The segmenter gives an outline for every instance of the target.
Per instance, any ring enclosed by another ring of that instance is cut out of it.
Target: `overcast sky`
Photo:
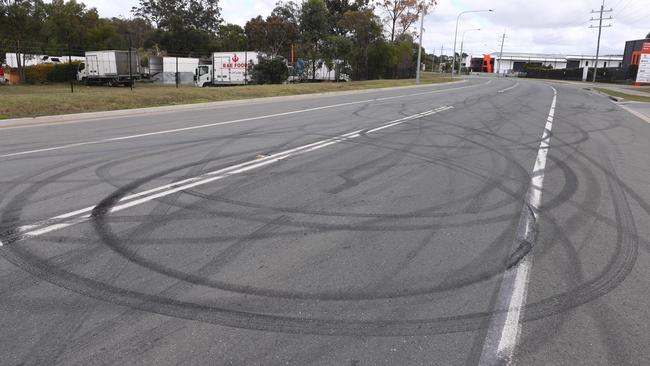
[[[459,29],[458,49],[460,46],[461,30],[481,28],[481,31],[466,32],[464,48],[469,53],[477,55],[499,51],[502,33],[506,33],[504,51],[579,54],[591,55],[595,54],[597,36],[597,29],[589,29],[589,25],[598,23],[588,21],[593,15],[589,11],[599,9],[602,0],[491,0],[487,1],[469,0],[438,0],[438,4],[432,13],[426,16],[424,25],[425,31],[423,44],[428,52],[440,53],[440,47],[444,44],[445,54],[451,54],[456,16],[460,11],[483,9],[487,3],[495,12],[487,13],[464,14],[461,18]],[[607,0],[605,9],[614,8],[613,12],[604,14],[614,16],[613,20],[602,23],[612,24],[612,28],[604,28],[601,43],[601,54],[622,54],[625,41],[641,38],[650,31],[650,0]],[[222,17],[228,22],[244,25],[247,20],[258,15],[269,15],[277,0],[238,0],[236,1],[221,1]],[[129,18],[131,7],[137,4],[138,0],[81,0],[89,6],[96,7],[102,17],[124,16]]]

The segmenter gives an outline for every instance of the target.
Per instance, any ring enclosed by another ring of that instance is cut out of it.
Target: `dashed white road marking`
[[[514,364],[514,353],[521,328],[520,322],[526,299],[530,272],[532,264],[532,252],[526,250],[504,273],[492,317],[490,321],[479,364],[480,366],[510,365]],[[529,186],[520,217],[513,245],[516,248],[521,249],[522,245],[532,248],[535,240],[535,234],[539,209],[541,202],[546,162],[550,142],[557,97],[557,90],[551,86],[554,94],[534,166]]]
[[[498,91],[498,93],[502,93],[506,92],[515,88],[519,85],[519,82],[517,82],[512,86]]]
[[[185,190],[210,183],[233,175],[245,172],[275,163],[289,157],[313,151],[335,144],[359,137],[364,132],[369,134],[416,119],[453,109],[453,106],[443,106],[435,109],[391,121],[378,127],[368,130],[358,130],[294,148],[217,170],[205,173],[195,177],[185,179],[126,196],[119,200],[117,204],[111,208],[110,213],[116,212]],[[16,229],[17,240],[34,237],[84,222],[90,219],[95,205],[67,213],[33,224],[21,226]]]
[[[372,102],[378,102],[416,96],[452,91],[475,87],[489,84],[491,80],[485,83],[453,88],[439,89],[430,91],[414,93],[349,102],[335,104],[316,107],[272,114],[226,121],[179,128],[124,136],[68,144],[38,149],[28,150],[0,155],[0,158],[12,157],[32,154],[67,149],[82,146],[102,144],[146,137],[187,131],[206,128],[252,121],[285,116],[321,110],[341,107]]]

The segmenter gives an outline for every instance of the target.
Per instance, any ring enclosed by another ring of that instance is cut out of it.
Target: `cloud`
[[[447,54],[451,54],[456,17],[462,10],[484,9],[486,4],[495,11],[491,13],[470,13],[462,16],[459,28],[459,45],[461,29],[482,28],[481,32],[468,32],[465,41],[465,49],[476,54],[495,52],[499,50],[502,32],[507,34],[503,51],[557,53],[594,55],[596,50],[597,30],[588,28],[592,22],[587,21],[595,14],[590,14],[591,9],[598,9],[601,3],[597,0],[570,0],[566,1],[554,0],[493,0],[483,3],[473,0],[441,0],[433,13],[425,17],[425,32],[423,44],[428,51],[434,48],[439,54],[440,45],[444,43]],[[650,16],[650,7],[638,4],[645,2],[636,0],[621,0],[619,9],[614,9],[612,27],[603,29],[601,44],[601,54],[623,54],[625,40],[642,38],[650,29],[640,26]]]

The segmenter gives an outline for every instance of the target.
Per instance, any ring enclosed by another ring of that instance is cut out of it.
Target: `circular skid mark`
[[[158,175],[143,178],[119,189],[96,206],[93,215],[93,224],[103,243],[128,260],[157,273],[183,281],[195,284],[243,294],[291,299],[335,300],[368,300],[407,297],[430,294],[466,286],[492,278],[503,270],[504,262],[497,257],[503,251],[493,250],[488,253],[482,252],[483,257],[481,263],[490,258],[489,265],[480,267],[484,270],[477,273],[476,268],[463,274],[458,271],[447,274],[441,283],[428,287],[405,290],[351,292],[347,289],[338,291],[321,292],[287,291],[235,284],[211,279],[165,266],[140,254],[138,249],[121,240],[112,230],[105,214],[125,195],[133,191]],[[503,214],[485,219],[470,220],[442,226],[428,222],[421,224],[394,223],[395,219],[411,222],[415,219],[458,215],[473,216],[463,212],[449,212],[435,213],[436,209],[447,207],[451,204],[442,204],[435,207],[426,207],[407,214],[360,214],[360,217],[374,220],[357,224],[334,224],[318,222],[307,222],[287,219],[277,223],[275,218],[252,217],[235,211],[217,211],[213,209],[204,212],[219,217],[237,218],[251,222],[260,222],[265,229],[269,225],[320,230],[375,231],[406,231],[461,227],[515,220],[519,208],[513,206],[513,214]],[[523,168],[513,159],[506,155],[508,159],[504,172],[494,168],[488,178],[474,172],[475,177],[480,176],[485,184],[473,189],[480,194],[487,194],[501,185],[493,180],[498,176],[509,176],[513,170],[518,172],[527,178]],[[350,218],[359,215],[340,212],[327,212],[296,208],[278,208],[247,203],[239,201],[231,201],[235,205],[267,209],[274,213],[287,214],[326,215]],[[194,206],[181,205],[175,198],[171,200],[161,200],[161,203],[188,210],[197,210]],[[473,172],[469,169],[446,161],[444,165],[453,175],[459,167],[461,172]],[[214,198],[194,190],[189,190],[184,193],[196,196],[214,203]],[[507,242],[508,233],[504,232],[489,247],[498,248],[500,243]],[[501,201],[503,206],[518,202],[515,197]],[[402,160],[404,154],[397,154],[391,158],[395,164]],[[470,203],[477,193],[464,195]],[[126,236],[133,237],[139,235],[136,230]],[[360,145],[351,145],[347,150],[357,149]],[[170,222],[174,215],[169,215],[169,219],[162,222]],[[409,153],[405,148],[397,152]],[[512,192],[504,187],[500,191]],[[499,160],[494,158],[491,163],[495,164]],[[370,179],[372,175],[368,175],[363,179]],[[500,158],[504,154],[494,154]],[[526,190],[523,186],[520,195]],[[386,154],[391,154],[393,149]]]
[[[399,335],[424,335],[466,331],[479,329],[485,325],[485,320],[493,314],[486,312],[479,312],[446,317],[407,319],[350,320],[295,317],[240,311],[218,306],[195,303],[125,289],[84,277],[51,264],[19,245],[0,248],[2,256],[24,270],[46,281],[78,293],[111,303],[158,314],[240,328],[306,334],[394,336]],[[616,199],[616,220],[618,224],[617,250],[607,266],[599,275],[569,290],[527,305],[524,314],[524,320],[532,320],[557,314],[590,301],[609,292],[621,283],[633,267],[638,247],[638,236],[630,234],[635,232],[634,222],[627,206],[626,192],[636,199],[633,193],[614,177],[608,180],[611,195]],[[93,223],[100,233],[106,229],[106,235],[112,236],[106,214],[124,192],[128,192],[147,182],[152,176],[131,185],[123,187],[103,201],[95,209]],[[570,168],[560,165],[560,171],[565,174],[565,182],[575,180],[575,174],[569,175]],[[576,192],[569,182],[560,195],[571,196]],[[273,224],[283,226],[292,222],[284,219]],[[155,175],[159,177],[176,171],[172,169]],[[552,196],[550,202],[557,203]],[[597,166],[608,175],[607,171]],[[30,190],[27,195],[35,193]]]

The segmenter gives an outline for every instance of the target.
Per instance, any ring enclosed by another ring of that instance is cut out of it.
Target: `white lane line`
[[[503,275],[493,315],[490,321],[479,364],[480,366],[514,365],[513,355],[521,329],[520,321],[526,299],[530,270],[532,263],[532,250],[535,240],[538,214],[541,200],[547,156],[550,142],[557,97],[557,90],[552,87],[554,95],[538,151],[525,201],[521,213],[513,244],[515,250],[508,262],[508,267]]]
[[[517,82],[512,86],[498,91],[498,93],[502,93],[506,92],[515,88],[519,85],[519,82]]]
[[[199,175],[195,177],[185,179],[137,193],[126,196],[119,200],[117,204],[111,208],[110,213],[116,212],[185,190],[210,183],[230,176],[256,169],[280,161],[289,157],[313,151],[335,144],[350,140],[361,136],[364,130],[357,130],[351,132],[269,155],[263,158],[249,161]],[[90,219],[95,205],[70,212],[33,224],[19,227],[10,235],[20,237],[14,241],[38,236],[84,222]],[[435,109],[391,121],[376,128],[365,131],[366,135],[416,119],[453,109],[453,106],[444,106]]]
[[[72,148],[82,146],[108,143],[139,138],[180,132],[219,126],[259,120],[263,119],[279,117],[321,110],[341,107],[372,102],[378,102],[402,98],[452,91],[480,86],[489,84],[491,80],[486,83],[466,86],[455,88],[440,89],[431,91],[408,94],[356,101],[316,107],[279,113],[239,119],[227,121],[180,128],[130,135],[91,141],[81,142],[38,149],[17,152],[0,155],[0,158],[5,158],[38,153]]]

